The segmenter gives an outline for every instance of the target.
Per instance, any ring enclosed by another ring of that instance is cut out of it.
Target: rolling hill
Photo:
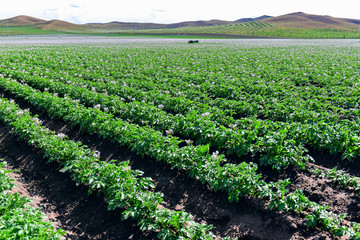
[[[83,25],[85,26],[91,30],[98,30],[105,29],[109,31],[130,30],[135,30],[158,29],[170,29],[186,27],[201,27],[208,26],[223,25],[235,23],[232,21],[227,21],[219,20],[213,19],[215,20],[201,21],[190,21],[168,24],[146,23],[123,22],[98,23],[92,23]]]
[[[3,25],[4,25],[7,23],[11,26],[15,27],[20,26],[30,26],[46,22],[46,21],[41,19],[28,16],[22,15],[2,20],[0,20],[0,24]]]
[[[75,24],[60,20],[52,20],[48,21],[41,23],[35,25],[37,28],[45,30],[70,29],[78,29],[82,27],[80,26]]]
[[[352,30],[357,29],[360,22],[360,20],[349,19],[337,18],[325,15],[318,15],[308,14],[301,12],[294,13],[288,14],[282,16],[267,18],[260,21],[262,21],[273,25],[277,27],[296,28],[306,28],[310,29],[319,28],[329,28],[347,30]]]
[[[286,38],[360,38],[360,34],[358,31],[358,26],[360,20],[354,19],[337,18],[329,16],[317,15],[299,12],[273,17],[266,16],[255,21],[248,21],[244,22],[238,21],[234,23],[223,25],[218,25],[202,27],[188,27],[169,29],[159,29],[153,30],[133,31],[133,33],[162,34],[185,35],[196,35],[220,37],[251,38],[257,37]]]
[[[336,18],[331,16],[308,14],[301,12],[297,12],[274,17],[264,15],[257,18],[243,18],[233,21],[215,20],[201,21],[190,21],[168,24],[150,23],[120,22],[116,21],[107,23],[91,23],[79,25],[60,20],[51,20],[49,21],[23,15],[11,18],[0,20],[0,34],[30,34],[53,33],[71,33],[94,34],[114,34],[121,35],[128,34],[139,35],[143,34],[160,35],[180,35],[218,37],[233,37],[237,38],[246,37],[269,37],[292,38],[360,38],[358,31],[360,20],[356,19]],[[9,30],[5,30],[6,23],[8,23]]]
[[[83,28],[81,25],[78,25],[64,21],[60,20],[51,20],[47,21],[42,19],[32,17],[23,15],[22,15],[2,20],[0,20],[0,34],[42,34],[42,33],[46,34],[53,33],[77,29],[79,30]],[[7,24],[7,29],[4,28]]]
[[[240,19],[234,21],[238,23],[248,22],[259,21],[265,19],[273,17],[268,15],[264,15],[259,17],[253,18],[242,18]]]

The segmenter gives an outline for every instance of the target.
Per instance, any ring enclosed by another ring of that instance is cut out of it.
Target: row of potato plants
[[[298,87],[291,83],[291,76],[278,77],[276,74],[284,74],[277,70],[275,75],[272,69],[267,68],[266,71],[260,70],[260,79],[251,77],[244,79],[228,79],[216,78],[216,81],[206,81],[206,76],[201,75],[201,71],[191,75],[197,80],[192,81],[187,78],[166,78],[166,82],[159,79],[157,75],[152,76],[140,75],[145,78],[139,80],[136,74],[140,71],[131,70],[134,76],[130,80],[114,79],[114,81],[125,87],[129,87],[148,92],[150,90],[163,85],[162,93],[168,91],[170,95],[175,96],[180,92],[184,94],[188,91],[195,91],[192,95],[197,96],[196,101],[210,102],[213,101],[205,96],[209,88],[221,89],[225,87],[228,87],[234,90],[226,90],[226,92],[236,91],[236,94],[230,94],[237,97],[237,100],[247,100],[238,107],[243,110],[250,106],[252,114],[260,112],[268,105],[278,106],[280,102],[284,102],[283,107],[291,107],[295,104],[301,106],[301,110],[305,110],[310,107],[314,110],[320,110],[324,104],[327,110],[334,108],[333,112],[339,112],[351,102],[353,108],[358,106],[357,99],[348,95],[350,90],[355,96],[359,95],[353,90],[354,84],[351,80],[344,79],[339,87],[338,82],[332,83],[333,78],[329,77],[337,73],[332,72],[321,74],[316,78],[323,78],[324,86],[319,87],[315,86],[302,86]],[[101,71],[102,77],[96,72],[97,68],[91,66],[91,58],[89,58],[87,63],[68,67],[68,69],[75,68],[76,70],[71,72],[67,72],[62,68],[60,72],[69,75],[77,76],[78,78],[91,79],[95,81],[99,81],[111,82],[107,75]],[[51,68],[51,58],[50,61],[36,62],[46,68]],[[210,93],[210,95],[216,101],[224,102],[221,98],[222,96]],[[58,62],[53,64],[54,70],[45,74],[53,74],[57,73]],[[315,115],[315,119],[319,119],[318,113],[311,111],[309,115]],[[230,104],[230,110],[236,107],[236,101]],[[279,68],[289,67],[280,64],[272,67]],[[293,115],[282,114],[289,117],[293,120]],[[269,72],[271,73],[271,79],[267,80]],[[135,84],[132,84],[134,79],[139,81]],[[186,89],[179,89],[183,84]],[[229,71],[232,69],[227,68],[222,71]],[[306,78],[306,71],[302,72]],[[109,71],[110,74],[114,74],[114,71]],[[345,64],[354,65],[351,62]],[[292,74],[298,73],[292,70]],[[347,113],[352,113],[351,109]],[[294,109],[288,109],[293,112]],[[105,63],[99,62],[100,65]],[[145,88],[144,84],[148,84]],[[195,87],[191,86],[198,86],[201,88]],[[129,70],[125,68],[124,71]],[[191,85],[189,88],[189,81]],[[203,88],[200,87],[205,84]],[[204,80],[200,81],[199,78]],[[305,103],[303,99],[306,99]]]
[[[245,101],[234,101],[218,98],[211,100],[206,100],[205,103],[199,103],[199,99],[204,99],[204,96],[194,99],[188,99],[182,96],[168,94],[156,91],[147,91],[145,92],[141,89],[120,85],[115,82],[110,82],[106,83],[99,81],[92,82],[88,81],[80,84],[81,78],[76,78],[71,81],[82,87],[86,86],[90,89],[95,89],[101,92],[117,95],[123,97],[125,101],[141,101],[152,102],[156,105],[163,105],[164,110],[174,113],[185,113],[192,110],[196,110],[200,113],[211,112],[211,118],[223,124],[229,125],[235,120],[229,116],[235,114],[247,117],[266,118],[275,121],[298,122],[312,123],[321,121],[332,122],[340,122],[344,119],[352,120],[358,116],[359,110],[352,108],[348,110],[339,109],[332,111],[323,111],[323,109],[328,109],[335,106],[328,103],[319,103],[318,99],[310,99],[311,102],[301,103],[297,98],[288,97],[298,105],[294,106],[283,100],[279,101],[266,95],[259,97],[261,103],[252,99]],[[312,106],[316,103],[316,110],[306,110],[307,106]],[[293,94],[297,93],[293,91]]]
[[[35,240],[55,240],[64,239],[65,231],[61,229],[55,229],[51,221],[46,220],[45,214],[40,211],[40,209],[28,205],[32,200],[25,196],[21,196],[20,193],[14,193],[13,188],[17,186],[13,182],[14,180],[9,176],[10,170],[5,169],[7,163],[0,159],[0,239],[5,239],[10,240],[14,239]]]
[[[205,89],[213,87],[215,91],[222,91],[218,83],[213,83],[209,86],[189,87],[181,91],[167,87],[160,91],[150,87],[144,88],[141,86],[130,87],[126,82],[122,84],[117,81],[103,82],[95,79],[92,81],[86,81],[82,83],[76,81],[78,85],[94,88],[100,91],[118,95],[122,97],[127,101],[134,100],[152,102],[157,105],[161,104],[164,105],[164,109],[172,113],[185,113],[190,109],[198,109],[200,113],[208,111],[214,114],[221,110],[225,115],[237,115],[250,117],[265,118],[277,121],[289,121],[306,122],[323,120],[330,121],[339,121],[339,117],[352,119],[357,115],[350,109],[344,109],[333,105],[328,102],[323,102],[318,99],[309,99],[305,101],[301,98],[293,96],[301,92],[306,92],[306,89],[288,89],[293,95],[280,98],[279,96],[270,96],[263,93],[248,93],[239,99],[234,100],[220,97],[212,93],[208,96]],[[55,73],[47,73],[50,77],[56,79],[63,78],[74,82],[74,78]],[[270,93],[274,92],[278,92],[282,85],[268,90]],[[241,88],[234,91],[239,95],[245,91]],[[160,84],[153,82],[149,84],[155,88]],[[79,81],[82,77],[74,77]],[[328,111],[318,111],[325,108]],[[247,83],[251,86],[255,83]],[[251,88],[246,85],[246,89]],[[218,119],[224,117],[220,115]],[[175,101],[170,98],[175,98]]]
[[[358,137],[359,131],[356,124],[359,124],[359,120],[351,120],[345,119],[341,121],[335,121],[318,119],[316,120],[310,117],[319,113],[306,114],[306,111],[301,110],[302,119],[309,119],[302,122],[296,122],[283,123],[280,121],[273,121],[269,120],[261,121],[253,121],[262,123],[261,125],[265,124],[269,127],[278,130],[278,126],[282,126],[283,131],[287,132],[286,136],[282,137],[290,142],[296,138],[296,142],[288,144],[289,149],[294,145],[292,152],[296,152],[296,147],[300,150],[297,154],[298,158],[304,152],[302,144],[309,144],[318,149],[326,149],[332,153],[342,153],[344,159],[354,159],[359,157],[360,146]],[[245,119],[236,120],[229,116],[227,116],[225,112],[220,109],[214,108],[208,108],[204,107],[199,109],[195,107],[197,105],[192,102],[192,107],[187,107],[182,98],[167,98],[159,94],[150,99],[159,101],[153,104],[156,106],[164,106],[174,107],[179,110],[180,106],[188,110],[180,113],[184,114],[189,113],[189,109],[197,115],[204,115],[209,114],[208,118],[212,120],[228,127],[235,126],[235,130],[244,131],[241,127],[246,127],[247,129],[256,130],[256,127],[252,126],[246,126],[249,121]],[[268,138],[273,142],[278,142],[276,135],[272,137],[270,132],[269,136],[260,139],[264,141]],[[113,91],[108,90],[113,87],[105,88],[107,91],[117,95],[121,91],[120,87]],[[274,145],[281,150],[285,149],[282,145],[278,143]],[[294,128],[295,125],[295,132],[287,131],[284,129]],[[275,109],[279,109],[281,112],[281,107],[272,107]],[[284,114],[287,115],[295,114],[293,112]],[[302,135],[297,132],[300,128]],[[278,150],[277,154],[282,155]],[[316,132],[316,136],[311,135]]]
[[[169,114],[161,110],[161,108],[142,102],[123,102],[120,97],[114,96],[110,96],[90,90],[64,83],[26,74],[2,70],[6,75],[15,78],[36,88],[69,96],[80,101],[88,106],[97,107],[104,109],[115,114],[123,119],[130,119],[134,122],[141,125],[148,125],[155,129],[164,133],[172,133],[184,138],[191,138],[185,141],[193,141],[196,145],[203,144],[210,144],[212,148],[224,151],[228,154],[235,154],[240,157],[251,151],[253,153],[261,153],[260,163],[264,165],[269,165],[278,170],[290,164],[300,167],[305,167],[305,162],[309,160],[309,156],[303,156],[306,150],[304,147],[295,144],[295,142],[286,139],[287,131],[270,131],[259,133],[257,129],[266,127],[260,126],[259,122],[252,124],[248,121],[242,123],[242,125],[246,125],[248,129],[243,129],[239,131],[222,126],[212,121],[206,116],[200,116],[196,110],[185,115],[179,114],[175,115]],[[272,142],[268,139],[275,139]]]
[[[264,154],[261,159],[261,163],[268,164],[270,163],[278,169],[292,161],[293,162],[302,164],[304,157],[301,156],[304,151],[303,147],[299,144],[295,144],[292,138],[287,136],[285,135],[290,135],[284,130],[285,136],[276,134],[270,132],[264,137],[260,137],[260,144],[249,144],[249,142],[254,141],[254,139],[257,134],[252,132],[257,130],[258,126],[250,125],[250,127],[246,126],[249,131],[250,132],[245,134],[246,144],[241,144],[241,149],[237,143],[238,142],[244,143],[244,141],[226,141],[234,144],[228,144],[227,146],[234,146],[227,149],[227,153],[231,153],[235,150],[238,156],[240,156],[247,152],[250,149],[256,149],[255,152],[259,149],[264,152],[268,152],[268,154]],[[330,135],[332,141],[325,143],[325,144],[317,139],[314,141],[307,139],[301,141],[308,144],[313,142],[317,143],[317,148],[325,148],[329,149],[332,153],[344,152],[344,158],[351,159],[357,157],[356,146],[350,146],[346,142],[351,142],[357,137],[350,136],[350,138],[345,136],[339,136],[336,133],[334,137]],[[307,128],[308,125],[302,125],[302,132],[304,132],[305,137],[309,135],[307,132],[311,131],[314,128],[312,124],[310,129]],[[329,126],[330,130],[325,131],[322,138],[326,141],[329,137],[329,133],[335,133],[332,129],[334,127]],[[201,141],[203,138],[208,144],[208,140],[206,137],[204,138],[201,136],[212,136],[208,132],[207,134],[203,134],[199,137],[190,135],[190,137],[195,137],[196,141]],[[249,121],[245,120],[245,122],[239,121],[236,122],[237,127],[242,126],[249,125]],[[196,112],[192,114],[191,113],[190,118],[194,119],[198,119],[201,121],[204,117],[196,117]],[[174,127],[170,127],[167,129],[175,129],[175,133],[182,135],[181,128],[179,132],[178,129],[175,125]],[[220,142],[219,146],[225,146],[227,145],[221,144],[225,141],[210,141],[211,144],[216,147],[216,143],[215,145],[214,142]],[[142,104],[137,101],[138,105],[144,105],[148,109],[150,108],[157,109],[152,106],[148,107],[150,105]],[[183,121],[182,115],[176,115],[182,122],[189,123],[189,121]],[[209,125],[204,127],[211,130],[214,125]],[[203,128],[195,128],[195,129],[205,133]],[[341,130],[342,135],[346,135],[348,131]],[[193,130],[195,125],[197,127],[201,124],[194,124],[194,125],[190,125]],[[77,84],[84,84],[80,81],[72,81]],[[220,131],[221,136],[227,136],[222,131]],[[162,131],[166,130],[166,126],[162,126]],[[219,139],[219,134],[212,139]],[[21,73],[13,73],[17,76],[21,75]],[[269,125],[268,121],[265,122],[266,126],[270,126]],[[286,129],[288,127],[281,125],[283,129]],[[185,134],[189,134],[189,131],[185,130]],[[295,125],[296,127],[296,131],[298,130],[299,126]],[[156,124],[160,124],[158,120],[156,120]],[[244,129],[241,129],[241,133],[244,133]],[[26,77],[22,76],[23,79],[30,76],[27,75]],[[324,128],[323,126],[319,126],[318,128]],[[271,147],[266,148],[266,144]],[[100,102],[101,98],[97,97]],[[143,113],[141,117],[145,117]],[[131,118],[135,117],[132,114]],[[171,120],[166,123],[171,123]],[[279,131],[277,127],[276,132]],[[264,147],[261,145],[265,145],[265,150]],[[257,145],[257,148],[253,147]],[[282,158],[281,154],[284,155]],[[138,108],[140,106],[135,106]],[[137,112],[135,109],[135,114]],[[338,129],[340,127],[335,127]],[[300,134],[295,134],[298,136]],[[285,140],[285,143],[282,142]],[[145,119],[139,120],[141,121]],[[348,139],[353,140],[350,141]],[[299,151],[295,150],[299,149]],[[151,125],[151,118],[150,123]],[[348,148],[345,147],[349,146]]]
[[[333,104],[329,104],[329,99],[335,98],[332,96],[325,96],[321,102],[322,95],[313,93],[307,94],[309,90],[301,89],[285,88],[286,84],[281,84],[278,86],[267,86],[268,82],[262,81],[262,84],[255,84],[255,82],[249,81],[243,81],[240,90],[235,87],[237,81],[230,81],[230,85],[223,86],[224,83],[219,80],[215,83],[204,82],[205,86],[199,90],[197,90],[191,95],[202,96],[198,100],[209,102],[208,96],[204,96],[204,92],[209,88],[217,88],[228,87],[235,88],[230,91],[238,91],[233,96],[241,96],[236,100],[243,99],[248,99],[237,107],[236,102],[229,103],[226,105],[230,105],[230,110],[234,111],[240,107],[241,111],[248,111],[246,110],[250,105],[252,109],[254,106],[258,107],[251,110],[252,114],[257,113],[261,115],[263,110],[275,110],[283,116],[291,117],[294,120],[298,121],[309,120],[309,116],[318,120],[323,118],[318,114],[322,115],[322,112],[311,111],[300,119],[297,120],[299,113],[294,112],[294,108],[288,109],[288,106],[293,106],[293,104],[289,104],[288,100],[298,105],[301,105],[301,110],[304,111],[309,106],[316,105],[315,110],[326,107],[326,109],[333,108],[335,112],[341,112],[341,114],[346,115],[341,109],[335,106],[339,103]],[[147,81],[139,81],[142,85],[135,88],[148,91],[152,88],[157,88],[158,86],[165,85],[168,90],[161,90],[164,92],[168,91],[171,95],[177,94],[177,89],[168,88],[166,84],[159,84],[156,79],[151,81],[148,78]],[[47,61],[41,62],[35,61],[31,61],[31,64],[43,64],[44,67],[51,68],[51,62]],[[306,92],[308,98],[315,95],[317,99],[308,99],[310,102],[303,101],[302,97],[297,96]],[[83,74],[79,74],[72,72],[80,78],[91,78],[96,81],[97,73],[94,77],[86,76],[80,76]],[[224,99],[221,99],[222,96],[214,95],[214,101],[221,101],[224,105]],[[280,98],[278,96],[270,97],[268,93],[286,94]],[[54,78],[59,77],[59,74],[52,72],[47,72],[45,75],[51,74]],[[335,121],[338,114],[332,114],[330,117]],[[191,88],[187,87],[181,94],[185,94]],[[83,64],[79,64],[76,70],[78,72]],[[70,74],[62,69],[61,73],[68,75]],[[280,110],[278,110],[279,102],[284,102],[284,104],[280,105]],[[180,82],[176,82],[176,86],[181,85],[182,78]],[[146,88],[142,84],[149,84]],[[286,114],[289,110],[293,114]],[[241,95],[247,91],[246,96]],[[270,113],[264,115],[275,115]],[[23,62],[21,67],[25,67]],[[261,88],[258,90],[253,88]],[[319,90],[323,88],[315,88]],[[275,107],[271,107],[272,103]],[[331,92],[333,96],[334,91]],[[274,104],[274,97],[276,101]],[[347,111],[351,113],[354,111]],[[276,113],[275,117],[279,115]],[[326,116],[329,113],[325,113]],[[283,109],[285,105],[285,110]]]
[[[66,135],[61,133],[57,134],[43,126],[40,119],[31,115],[29,111],[25,111],[19,108],[13,100],[9,100],[2,98],[0,101],[0,120],[9,126],[13,129],[12,133],[16,135],[20,140],[25,141],[34,147],[39,148],[50,161],[56,161],[60,164],[62,172],[70,172],[73,180],[78,184],[86,185],[89,189],[89,193],[94,192],[101,192],[108,204],[109,211],[118,208],[125,209],[122,215],[124,219],[131,218],[136,219],[141,230],[151,230],[157,232],[160,239],[213,239],[216,237],[209,231],[212,227],[205,224],[200,224],[193,221],[191,215],[183,211],[176,211],[170,210],[161,206],[163,193],[153,192],[154,184],[150,178],[141,177],[142,172],[131,168],[128,161],[118,162],[114,160],[107,162],[99,160],[99,152],[93,151],[83,145],[79,142],[68,140]]]
[[[17,49],[8,56],[12,58],[19,59],[21,63],[28,62],[34,65],[41,65],[47,68],[52,68],[56,71],[61,70],[74,70],[83,77],[89,79],[115,79],[135,81],[145,87],[149,81],[159,83],[179,80],[176,84],[181,82],[199,84],[217,79],[223,86],[243,86],[245,91],[250,90],[258,92],[266,86],[272,86],[276,83],[283,83],[282,89],[288,90],[286,86],[294,86],[294,80],[308,81],[313,80],[324,86],[345,86],[353,85],[352,79],[342,78],[356,73],[356,55],[352,54],[353,49],[320,47],[315,51],[310,47],[287,48],[283,47],[258,47],[247,49],[235,47],[230,45],[224,46],[206,46],[199,48],[185,48],[180,45],[171,49],[166,45],[148,46],[140,48],[136,47],[110,47],[106,48],[81,46],[62,48],[40,48],[22,50]],[[249,80],[258,80],[259,76],[263,79],[273,80],[266,85],[244,85],[244,76]],[[155,85],[150,88],[157,88],[162,85]],[[241,95],[234,94],[233,97],[241,97]],[[243,81],[234,81],[238,78]],[[331,92],[332,96],[337,92]],[[344,96],[338,92],[338,96]],[[285,90],[282,94],[287,94]],[[343,66],[347,66],[344,70]]]
[[[224,113],[220,110],[215,113],[208,112],[209,116],[200,116],[198,110],[194,110],[185,115],[179,114],[174,117],[185,123],[184,125],[187,129],[182,130],[175,126],[171,126],[172,122],[178,123],[178,121],[168,121],[167,124],[160,126],[159,120],[155,119],[155,125],[165,131],[168,125],[170,125],[169,129],[175,130],[175,133],[193,138],[197,141],[206,141],[203,143],[210,143],[214,146],[231,147],[224,150],[228,153],[234,153],[241,156],[251,149],[253,153],[259,152],[263,154],[261,161],[264,165],[270,164],[274,166],[278,169],[292,162],[301,166],[308,156],[302,156],[305,151],[302,143],[311,145],[315,148],[328,150],[332,153],[342,153],[344,158],[351,160],[359,156],[359,140],[357,137],[359,131],[356,127],[357,122],[345,120],[338,123],[327,123],[323,121],[299,123],[290,123],[274,122],[267,120],[253,120],[245,118],[236,121],[230,117],[225,117]],[[245,136],[234,141],[226,141],[232,144],[224,145],[224,141],[215,141],[202,136],[214,136],[213,139],[222,140],[218,136],[226,136],[229,131],[238,135]],[[17,77],[24,79],[28,78],[33,80],[41,81],[43,77],[32,76],[18,72],[11,72]],[[212,123],[212,121],[221,118],[227,125],[236,126],[234,131]],[[133,102],[130,101],[131,106],[137,104],[136,108],[156,109],[155,106],[137,101]],[[204,129],[211,129],[215,129],[215,125],[219,134],[215,135],[209,133],[205,134],[192,133],[193,129],[199,132],[205,133]],[[78,86],[83,86],[84,82],[80,80],[72,79],[72,81],[67,80],[67,84]],[[120,102],[116,96],[102,97],[97,97],[98,101],[107,98],[113,99],[110,104],[106,100],[105,103],[110,105],[110,110],[113,103],[114,99]],[[264,136],[258,134],[257,130],[260,126],[265,126],[269,129]],[[151,116],[149,120],[144,120],[145,114],[138,120],[151,124]],[[205,125],[203,119],[209,123],[211,120],[211,124]],[[282,135],[278,133],[280,128],[282,128]],[[237,142],[242,143],[240,148]],[[174,98],[171,102],[174,106]],[[294,129],[291,131],[284,129]],[[179,100],[178,104],[183,103]],[[237,141],[241,139],[246,141]],[[150,113],[154,114],[154,110]],[[167,115],[162,114],[162,117]],[[158,111],[155,113],[162,113]],[[299,135],[299,128],[301,133]],[[215,144],[219,142],[222,144]]]
[[[118,118],[114,118],[113,114],[101,111],[99,108],[89,108],[82,105],[79,102],[68,97],[61,98],[56,93],[42,92],[29,86],[20,83],[11,79],[0,78],[0,86],[18,97],[23,97],[33,105],[48,112],[51,116],[61,118],[69,122],[73,125],[78,125],[81,131],[86,131],[90,133],[95,133],[101,137],[117,142],[123,146],[127,146],[141,156],[147,155],[159,161],[163,161],[178,169],[185,169],[191,177],[199,180],[210,185],[216,190],[222,189],[229,194],[229,199],[235,201],[240,197],[246,194],[252,195],[257,193],[257,189],[267,185],[264,181],[260,180],[261,175],[256,173],[257,169],[257,165],[253,163],[247,163],[235,164],[227,163],[223,155],[216,153],[209,154],[209,145],[191,145],[179,147],[181,140],[171,135],[164,136],[162,133],[147,127],[141,127]],[[268,186],[279,185],[281,190],[287,185],[281,181],[278,183],[273,183]]]
[[[328,81],[323,81],[327,90],[325,92],[323,87],[309,86],[304,87],[302,86],[298,87],[291,83],[291,80],[285,81],[279,81],[280,77],[275,75],[274,70],[264,65],[265,69],[257,69],[256,74],[261,75],[261,80],[252,78],[242,79],[238,82],[235,78],[231,79],[217,78],[215,82],[209,81],[200,81],[199,78],[206,78],[206,76],[202,76],[200,71],[190,75],[194,79],[183,77],[178,80],[177,74],[173,75],[167,71],[168,82],[161,82],[157,75],[153,76],[156,73],[147,72],[153,79],[143,74],[141,76],[145,78],[139,80],[137,75],[141,70],[132,72],[136,81],[133,85],[135,79],[130,79],[130,84],[127,80],[111,78],[117,80],[117,82],[124,83],[146,91],[153,90],[165,92],[168,91],[170,95],[174,96],[180,91],[185,96],[189,90],[189,96],[201,96],[198,100],[205,102],[213,101],[209,96],[218,102],[224,97],[229,100],[233,99],[240,100],[245,100],[244,104],[236,105],[236,101],[230,104],[232,110],[243,111],[250,106],[252,114],[272,116],[272,113],[266,114],[261,112],[278,109],[266,106],[273,106],[277,107],[279,102],[285,103],[279,106],[286,109],[280,117],[277,113],[274,117],[287,118],[291,117],[291,120],[301,121],[295,113],[291,114],[285,114],[289,111],[292,111],[300,106],[303,111],[308,108],[315,109],[307,114],[313,116],[319,119],[323,113],[316,111],[320,108],[332,109],[332,112],[344,114],[340,105],[350,102],[355,103],[355,99],[351,99],[339,93],[350,90],[336,86],[336,89],[327,89],[332,84],[327,84]],[[96,81],[100,78],[110,78],[107,76],[100,76],[97,71],[101,71],[98,65],[106,66],[114,63],[114,60],[106,64],[102,62],[98,63],[96,67],[91,66],[91,58],[84,63],[78,64],[75,71],[68,72],[64,71],[65,67],[61,69],[61,73],[79,76],[79,77]],[[57,73],[58,67],[58,62],[53,61],[45,61],[41,62],[31,59],[31,64],[41,65],[45,68],[53,68]],[[317,77],[313,80],[329,77],[335,74],[334,72],[320,74],[316,68]],[[189,82],[191,84],[195,83],[201,88],[194,88],[188,87]],[[287,72],[287,78],[298,72],[291,71],[291,73]],[[272,65],[275,68],[285,68],[288,66],[280,65],[276,66]],[[225,74],[232,69],[226,68],[221,71]],[[327,116],[335,120],[338,114]],[[119,72],[109,71],[110,75],[118,74]],[[270,74],[272,81],[263,81],[269,78]],[[67,70],[73,68],[73,66],[68,66]],[[304,71],[303,79],[307,77]],[[167,85],[173,85],[177,88],[171,87]],[[281,73],[276,70],[276,74]],[[353,111],[347,111],[348,114]],[[297,66],[302,67],[306,68],[306,66]],[[316,99],[312,98],[316,95]],[[274,104],[273,100],[277,100]]]
[[[46,110],[55,117],[61,117],[65,120],[69,120],[73,125],[77,122],[82,130],[87,130],[90,132],[96,132],[99,136],[107,137],[131,148],[141,155],[146,154],[159,160],[165,161],[180,169],[184,169],[188,172],[189,176],[199,180],[210,185],[213,190],[221,190],[227,192],[229,196],[229,200],[237,200],[245,194],[251,196],[258,198],[263,199],[269,208],[287,211],[294,211],[303,214],[307,211],[311,212],[306,215],[307,223],[309,227],[320,225],[337,236],[347,235],[354,238],[359,234],[354,229],[358,227],[357,223],[352,223],[352,228],[341,223],[345,216],[344,214],[337,215],[329,211],[328,207],[311,201],[299,190],[293,193],[287,193],[286,186],[290,182],[287,180],[280,180],[276,182],[267,183],[260,179],[261,175],[256,173],[257,165],[252,163],[248,164],[244,162],[238,165],[230,164],[226,164],[220,167],[220,162],[224,161],[223,156],[214,154],[208,158],[206,153],[208,150],[206,146],[199,147],[189,146],[177,149],[169,144],[171,138],[173,142],[177,142],[176,138],[170,137],[165,137],[148,129],[144,132],[141,128],[117,119],[113,119],[111,114],[105,113],[95,108],[87,108],[82,106],[77,102],[68,97],[64,98],[60,98],[55,94],[51,94],[47,92],[42,93],[28,86],[20,84],[10,79],[1,78],[0,85],[18,96],[22,96],[34,105]],[[168,141],[161,140],[165,138],[168,138]],[[151,140],[154,136],[156,140]]]

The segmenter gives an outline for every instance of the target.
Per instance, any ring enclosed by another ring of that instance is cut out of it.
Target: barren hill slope
[[[170,34],[188,34],[192,35],[203,34],[212,34],[218,36],[229,36],[278,37],[311,37],[330,38],[358,38],[358,27],[360,20],[356,19],[336,18],[331,16],[323,15],[308,14],[301,12],[296,12],[275,17],[271,17],[267,15],[255,18],[243,18],[233,21],[227,21],[214,19],[210,20],[188,21],[168,24],[154,23],[124,22],[115,21],[106,23],[75,24],[60,20],[52,20],[48,21],[28,16],[22,15],[11,18],[0,20],[0,34],[40,34],[48,32],[75,33],[91,34],[96,33],[107,34],[111,33],[120,34],[160,34],[165,35]],[[7,24],[10,29],[3,27]],[[343,35],[344,31],[346,33],[351,35]],[[334,31],[338,33],[328,34]]]
[[[46,22],[46,21],[41,19],[28,16],[24,15],[20,15],[18,16],[2,20],[0,20],[0,24],[5,24],[6,22],[10,25],[8,26],[31,26],[37,24]]]
[[[347,30],[352,30],[357,29],[358,25],[353,22],[360,21],[360,20],[348,19],[337,18],[325,15],[318,15],[308,14],[300,12],[293,13],[284,15],[276,17],[268,18],[261,21],[265,22],[277,27],[298,28],[331,28]]]
[[[49,20],[51,21],[46,21],[42,23],[36,25],[36,27],[45,30],[49,30],[66,29],[73,29],[80,28],[80,26],[75,24],[64,21],[58,20]]]
[[[79,25],[60,20],[52,20],[48,21],[41,19],[28,16],[24,15],[20,15],[15,17],[2,20],[0,20],[0,25],[4,25],[7,23],[9,27],[32,27],[43,30],[48,30],[67,29],[71,29],[80,28],[81,26]]]

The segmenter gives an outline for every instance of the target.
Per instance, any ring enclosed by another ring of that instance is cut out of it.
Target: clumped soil
[[[9,163],[8,167],[16,172],[12,174],[18,187],[13,190],[34,199],[32,205],[36,207],[40,207],[50,220],[54,221],[57,228],[62,228],[67,232],[66,239],[152,239],[156,239],[156,235],[152,233],[145,233],[138,230],[135,222],[127,220],[121,222],[121,211],[108,211],[105,203],[100,197],[93,195],[88,196],[86,187],[77,186],[71,179],[69,174],[64,173],[60,173],[56,163],[48,163],[38,151],[34,150],[28,145],[24,143],[16,141],[15,137],[9,134],[9,128],[0,125],[0,158]]]
[[[130,149],[86,133],[81,133],[77,127],[72,128],[62,120],[50,118],[45,112],[38,110],[23,100],[15,100],[24,109],[29,108],[32,113],[39,115],[45,126],[59,133],[66,133],[70,139],[84,143],[90,148],[101,152],[101,159],[105,161],[112,159],[120,161],[129,160],[133,169],[141,169],[145,176],[152,178],[156,185],[155,190],[164,193],[164,204],[167,208],[177,210],[184,210],[192,214],[196,221],[214,225],[213,232],[218,236],[229,236],[241,239],[262,239],[267,240],[274,239],[332,239],[330,234],[320,229],[307,229],[304,220],[295,214],[286,214],[268,210],[260,201],[245,197],[236,203],[230,203],[224,193],[211,191],[208,187],[188,177],[185,172],[171,169],[164,163],[159,163],[150,158],[143,158],[131,152]],[[34,206],[40,207],[56,226],[64,229],[67,233],[67,239],[156,239],[156,233],[146,232],[141,232],[134,221],[127,220],[121,221],[121,209],[114,211],[108,211],[102,196],[88,195],[86,187],[78,186],[71,180],[69,174],[60,173],[56,163],[49,163],[43,158],[42,153],[23,142],[18,142],[15,137],[10,134],[11,129],[2,125],[0,129],[0,157],[9,162],[9,168],[18,170],[13,175],[19,186],[18,191],[22,194],[34,198]],[[302,189],[311,200],[331,206],[332,210],[339,213],[348,213],[347,220],[358,221],[360,198],[351,191],[343,189],[324,179],[319,178],[305,171],[289,168],[279,174],[269,168],[259,168],[267,181],[287,178],[291,180],[290,190]],[[11,94],[0,91],[0,95],[15,99]]]

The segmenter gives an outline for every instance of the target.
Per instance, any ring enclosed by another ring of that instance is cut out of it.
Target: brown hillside
[[[0,20],[0,24],[6,24],[4,23],[8,22],[9,26],[30,26],[41,23],[45,22],[46,21],[38,18],[22,15],[14,17],[2,20]]]
[[[49,30],[66,29],[71,29],[80,28],[78,25],[64,21],[58,20],[53,20],[49,21],[46,21],[42,23],[36,25],[38,29]]]
[[[307,14],[305,13],[300,12],[296,13],[292,13],[276,17],[268,18],[261,21],[266,22],[278,27],[297,28],[331,28],[348,30],[352,30],[357,29],[358,25],[350,21],[352,19],[346,19],[336,18],[329,16]]]
[[[101,24],[97,23],[93,23],[85,24],[86,28],[87,27],[98,29],[112,29],[127,30],[131,30],[138,29],[136,30],[147,29],[157,29],[170,28],[191,27],[200,27],[218,25],[222,25],[236,23],[232,21],[214,20],[210,20],[208,21],[190,21],[175,23],[168,24],[146,23],[123,22],[117,22],[103,23]]]
[[[120,22],[114,21],[115,22],[103,23],[91,23],[83,25],[83,26],[96,29],[110,29],[127,30],[142,29],[146,29],[165,28],[166,26],[166,24],[146,23],[125,22]]]
[[[54,20],[48,21],[28,16],[22,15],[11,18],[0,20],[0,25],[4,26],[7,21],[10,26],[31,26],[39,29],[48,30],[60,30],[62,31],[67,29],[71,31],[75,29],[85,30],[85,32],[117,32],[123,30],[137,30],[174,28],[197,27],[232,24],[240,22],[255,21],[260,21],[268,23],[277,28],[318,28],[339,29],[349,31],[357,31],[360,20],[341,18],[337,18],[325,15],[320,15],[308,14],[301,12],[297,12],[276,17],[264,16],[256,18],[246,18],[233,21],[214,20],[202,21],[190,21],[167,24],[151,23],[121,22],[95,23],[83,24],[79,25],[60,20]]]
[[[169,24],[168,25],[169,28],[189,27],[203,27],[207,26],[220,25],[232,24],[235,22],[233,21],[228,21],[213,19],[214,20],[202,21],[203,20],[197,21],[190,21],[177,23]]]

